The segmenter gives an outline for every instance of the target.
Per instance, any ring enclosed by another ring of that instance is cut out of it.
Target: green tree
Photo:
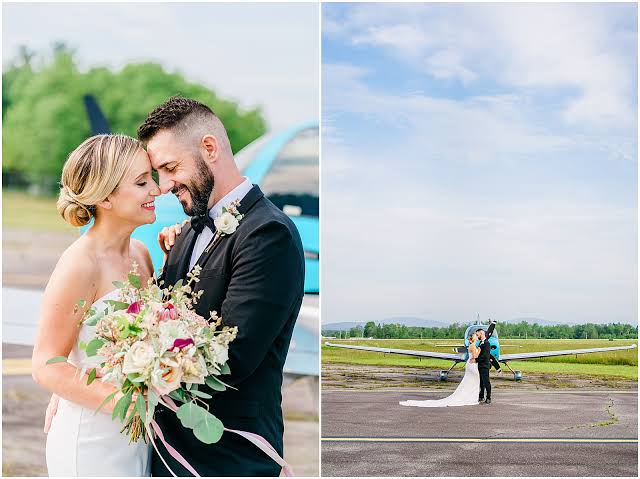
[[[367,337],[375,337],[376,331],[376,326],[374,322],[370,321],[365,324],[364,331],[364,336]]]
[[[135,136],[137,128],[151,110],[171,96],[180,95],[196,99],[210,106],[226,126],[234,153],[265,132],[266,124],[259,109],[243,111],[235,103],[219,98],[208,87],[188,81],[179,73],[167,73],[161,66],[153,63],[130,64],[116,72],[103,68],[94,68],[85,73],[79,72],[73,58],[74,52],[63,44],[55,44],[53,58],[37,71],[32,70],[31,57],[27,56],[3,73],[3,120],[4,124],[3,147],[3,172],[20,172],[32,182],[54,190],[64,162],[71,151],[91,134],[82,99],[84,94],[94,94],[114,132]]]

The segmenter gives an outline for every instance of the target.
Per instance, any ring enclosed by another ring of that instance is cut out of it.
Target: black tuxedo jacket
[[[491,369],[491,346],[488,340],[492,335],[495,328],[495,323],[491,323],[486,333],[486,338],[484,342],[479,345],[480,352],[476,360],[478,364],[478,368],[482,368]]]
[[[198,388],[214,396],[208,401],[210,412],[220,419],[226,427],[261,434],[282,456],[284,428],[281,405],[281,392],[283,369],[292,333],[304,295],[304,255],[299,233],[291,220],[262,194],[255,184],[242,200],[238,209],[244,216],[235,232],[218,239],[208,251],[203,252],[197,263],[203,268],[194,291],[204,291],[195,308],[199,315],[209,319],[209,312],[215,310],[222,317],[223,325],[238,326],[238,337],[230,344],[228,364],[232,373],[220,379],[236,388],[217,393],[205,386]],[[199,441],[190,429],[185,429],[172,411],[159,407],[157,411],[157,421],[168,443],[178,450],[202,476],[279,476],[281,467],[241,436],[226,432],[217,444],[207,445]],[[168,257],[161,277],[167,286],[185,278],[197,235],[189,224],[182,231]],[[178,476],[192,475],[170,456],[160,441],[156,441],[163,457]],[[152,476],[170,476],[169,472],[155,452],[152,464]]]

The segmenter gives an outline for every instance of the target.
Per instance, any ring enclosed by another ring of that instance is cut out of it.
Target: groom
[[[480,377],[480,385],[479,402],[485,401],[486,404],[491,404],[491,385],[489,376],[489,372],[492,364],[491,357],[491,346],[488,340],[492,335],[496,325],[495,321],[491,321],[491,322],[486,333],[482,328],[478,330],[480,342],[480,352],[476,360],[478,365],[478,369]],[[485,395],[485,389],[486,391],[486,400],[484,399]]]
[[[175,193],[186,214],[192,217],[191,223],[185,226],[168,256],[161,277],[167,287],[186,277],[196,264],[203,268],[194,291],[204,291],[195,308],[198,314],[208,318],[210,311],[217,311],[226,326],[238,326],[238,336],[229,348],[230,375],[222,377],[223,381],[236,388],[217,393],[207,388],[209,409],[226,427],[260,434],[283,456],[283,421],[281,405],[282,373],[295,322],[303,299],[304,255],[298,231],[290,219],[263,195],[260,188],[241,175],[236,165],[224,125],[209,107],[196,101],[179,97],[172,97],[149,114],[138,130],[138,138],[145,143],[153,167],[158,173],[159,185],[163,193]],[[224,433],[220,441],[212,445],[203,444],[166,408],[158,408],[157,421],[167,441],[203,476],[279,476],[281,467],[248,441],[234,434]],[[217,237],[213,221],[232,201],[239,201],[238,212],[243,216],[238,225],[233,222],[224,226]],[[191,476],[157,440],[161,455],[178,476]],[[170,476],[169,472],[155,452],[152,462],[152,476]]]

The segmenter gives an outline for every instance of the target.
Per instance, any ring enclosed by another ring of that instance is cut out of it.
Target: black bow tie
[[[200,234],[203,230],[205,226],[210,228],[212,232],[216,233],[215,232],[215,225],[213,219],[207,214],[203,215],[195,216],[191,218],[191,225],[197,234]]]

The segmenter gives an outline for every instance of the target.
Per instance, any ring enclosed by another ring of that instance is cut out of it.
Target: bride
[[[150,448],[143,440],[131,445],[127,436],[120,433],[122,425],[110,415],[120,396],[119,392],[99,413],[95,412],[105,397],[117,390],[115,386],[97,380],[87,386],[87,374],[81,375],[85,354],[77,346],[79,338],[87,343],[93,335],[93,327],[79,326],[83,314],[92,306],[99,310],[107,299],[117,299],[112,281],[125,279],[135,262],[144,284],[153,273],[151,257],[143,243],[130,237],[138,226],[155,222],[154,200],[161,192],[151,176],[151,164],[146,152],[137,140],[123,135],[97,135],[86,140],[72,152],[64,165],[57,208],[65,220],[74,226],[84,226],[94,219],[94,225],[62,254],[52,274],[44,293],[40,323],[32,357],[33,378],[40,385],[60,397],[56,415],[52,419],[46,445],[46,460],[49,476],[150,476]],[[69,362],[46,365],[47,360],[56,356],[67,356]],[[75,306],[81,298],[87,301],[84,309]]]
[[[480,349],[476,345],[478,338],[477,332],[469,337],[469,358],[465,366],[465,373],[462,380],[454,392],[447,397],[437,400],[413,400],[401,401],[400,405],[406,406],[425,407],[441,407],[454,406],[477,405],[480,387],[480,378],[476,359],[480,353]]]

